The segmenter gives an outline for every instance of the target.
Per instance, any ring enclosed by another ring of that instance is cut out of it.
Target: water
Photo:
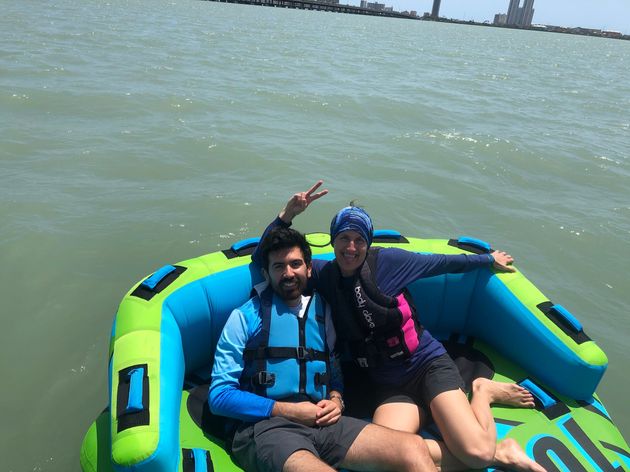
[[[0,295],[4,303],[0,348],[2,427],[0,434],[0,471],[77,471],[81,437],[107,401],[106,372],[109,331],[118,302],[131,285],[160,266],[228,246],[238,240],[257,235],[290,195],[322,177],[331,192],[295,222],[304,231],[325,230],[333,212],[354,197],[367,207],[379,228],[393,228],[412,236],[445,238],[471,234],[510,251],[525,274],[553,301],[570,309],[609,356],[610,365],[599,392],[626,438],[630,432],[626,406],[630,293],[627,274],[630,242],[630,127],[629,42],[594,38],[202,2],[97,1],[3,2],[0,31]]]

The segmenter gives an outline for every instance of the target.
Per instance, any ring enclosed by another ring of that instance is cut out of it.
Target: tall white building
[[[526,26],[531,26],[535,9],[533,8],[534,0],[525,0],[522,8],[520,5],[520,0],[510,0],[507,16],[507,25]]]

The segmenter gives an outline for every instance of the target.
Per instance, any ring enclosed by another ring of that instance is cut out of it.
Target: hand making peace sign
[[[329,193],[327,189],[321,191],[317,193],[313,193],[322,185],[323,180],[319,180],[308,190],[304,192],[300,192],[293,195],[279,214],[280,219],[289,225],[295,217],[301,213],[314,201]]]

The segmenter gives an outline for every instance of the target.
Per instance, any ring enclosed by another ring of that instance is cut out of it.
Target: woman
[[[545,470],[529,458],[515,441],[508,439],[496,444],[496,429],[490,407],[494,403],[522,407],[534,407],[533,396],[525,389],[515,384],[505,384],[482,378],[473,381],[471,403],[463,391],[464,384],[456,367],[441,344],[423,329],[416,314],[412,298],[405,287],[416,279],[448,273],[458,273],[491,266],[500,271],[512,271],[513,257],[501,251],[479,255],[439,255],[414,253],[395,248],[370,248],[374,229],[369,215],[362,208],[351,206],[341,210],[332,220],[330,230],[335,256],[333,261],[314,260],[312,280],[316,289],[322,293],[332,308],[338,346],[349,353],[374,384],[377,404],[373,417],[375,423],[395,429],[415,433],[421,429],[426,413],[430,413],[441,433],[445,443],[427,441],[433,459],[446,471],[499,465],[513,469],[539,472]],[[317,192],[323,181],[319,181],[307,191],[294,194],[264,233],[277,226],[287,226],[314,201],[327,194],[327,190]]]

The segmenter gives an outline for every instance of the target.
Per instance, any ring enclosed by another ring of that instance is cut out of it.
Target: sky
[[[581,27],[620,31],[626,34],[630,34],[630,0],[535,0],[533,23],[573,27]],[[496,13],[507,13],[509,0],[441,0],[440,16],[450,18],[482,22],[487,20],[492,22]],[[433,0],[375,0],[389,6],[393,6],[395,10],[401,11],[408,10],[416,10],[419,15],[432,9]],[[521,0],[521,7],[525,1]]]

